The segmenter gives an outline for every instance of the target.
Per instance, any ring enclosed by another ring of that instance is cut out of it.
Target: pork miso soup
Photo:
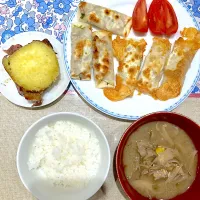
[[[148,123],[142,126],[132,134],[129,137],[124,149],[123,158],[124,171],[128,181],[133,188],[142,195],[149,198],[166,199],[170,199],[185,192],[191,185],[195,179],[197,166],[197,151],[193,143],[187,134],[183,130],[176,126],[166,122],[158,121]]]

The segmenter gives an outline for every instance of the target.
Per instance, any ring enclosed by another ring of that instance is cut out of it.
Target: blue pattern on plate
[[[198,0],[194,0],[194,3],[192,7],[192,10],[194,14],[194,16],[200,18],[200,1]]]
[[[70,23],[73,17],[74,12],[80,0],[0,0],[0,44],[5,43],[8,39],[16,34],[27,31],[33,31],[33,30],[47,33],[55,36],[59,41],[63,42],[63,35],[65,32],[69,23]],[[200,25],[200,0],[177,0],[184,5],[188,12],[194,19],[196,26],[199,27]],[[100,107],[93,102],[84,94],[80,91],[78,87],[74,81],[72,81],[75,86],[81,95],[91,104],[98,109],[105,113],[115,117],[133,120],[138,118],[138,116],[122,116],[118,114],[108,111]],[[200,83],[198,83],[196,87],[193,85],[184,97],[178,102],[167,110],[171,110],[178,106],[187,96],[193,89],[193,93],[200,93]],[[197,80],[195,80],[196,85]]]

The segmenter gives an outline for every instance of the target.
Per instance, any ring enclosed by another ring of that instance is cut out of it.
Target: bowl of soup
[[[117,148],[116,157],[116,170],[119,181],[123,189],[129,198],[133,200],[162,199],[184,200],[195,199],[200,195],[200,174],[198,171],[200,164],[200,126],[190,119],[182,115],[168,112],[158,112],[147,115],[132,123],[122,136]]]

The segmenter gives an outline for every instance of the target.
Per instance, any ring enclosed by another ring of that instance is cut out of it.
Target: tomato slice
[[[164,34],[166,32],[165,19],[165,8],[163,2],[163,0],[153,0],[149,8],[148,14],[149,22],[149,27],[152,33],[162,35],[160,34]]]
[[[160,34],[165,34],[169,35],[173,34],[177,31],[178,27],[178,21],[174,10],[171,4],[166,0],[153,0],[150,6],[148,13],[149,23],[149,27],[152,33],[162,35]]]
[[[178,22],[177,17],[173,8],[171,4],[166,0],[166,9],[165,13],[166,17],[166,32],[164,32],[168,35],[170,35],[176,33],[178,29]]]
[[[137,2],[133,11],[132,18],[132,27],[134,31],[143,32],[147,32],[148,30],[148,22],[147,9],[146,0],[138,0],[138,2]]]

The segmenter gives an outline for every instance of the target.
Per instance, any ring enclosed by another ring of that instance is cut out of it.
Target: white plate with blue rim
[[[60,68],[60,76],[58,80],[49,88],[44,92],[43,97],[43,103],[39,106],[44,106],[50,104],[61,96],[66,90],[70,80],[66,72],[64,61],[62,44],[63,38],[63,34],[66,29],[66,23],[75,9],[77,5],[76,1],[68,0],[36,0],[32,1],[26,0],[1,0],[0,3],[0,59],[1,61],[5,54],[2,49],[8,49],[11,45],[15,44],[19,44],[24,45],[31,42],[33,40],[42,40],[46,38],[50,41],[54,49],[57,54],[58,59]],[[14,83],[1,64],[0,65],[0,90],[1,94],[5,96],[8,100],[17,105],[24,107],[32,107],[32,103],[28,101],[18,93],[17,89]]]
[[[187,98],[194,88],[199,78],[200,72],[200,50],[196,55],[192,62],[191,66],[187,72],[183,87],[181,93],[178,97],[166,101],[162,101],[156,100],[149,96],[142,94],[137,96],[137,91],[132,98],[128,98],[124,100],[116,102],[112,102],[105,97],[102,90],[95,88],[94,80],[88,81],[71,80],[78,93],[91,105],[95,108],[104,113],[110,116],[121,119],[130,120],[136,120],[142,116],[149,113],[159,111],[170,111],[178,106]],[[180,31],[185,27],[196,27],[198,30],[200,26],[198,17],[194,17],[195,12],[199,12],[199,19],[200,17],[200,11],[194,7],[200,5],[199,1],[195,0],[191,6],[191,4],[187,4],[186,0],[175,0],[170,2],[173,6],[177,16],[179,24],[179,28],[176,34],[169,39],[172,44],[180,35]],[[101,1],[97,0],[86,0],[88,2],[110,8],[126,14],[132,16],[134,6],[137,1],[135,0],[112,0],[108,1],[104,0]],[[64,36],[64,56],[68,74],[70,75],[71,44],[71,23],[77,21],[76,16],[76,9],[70,17],[67,23],[66,32]],[[144,56],[147,55],[148,52],[152,43],[152,36],[149,31],[146,36],[141,36],[135,35],[132,30],[128,37],[140,38],[144,38],[147,42],[147,47]],[[148,8],[152,0],[146,0]],[[115,71],[116,73],[118,64],[115,61]],[[190,9],[194,9],[192,13]]]

